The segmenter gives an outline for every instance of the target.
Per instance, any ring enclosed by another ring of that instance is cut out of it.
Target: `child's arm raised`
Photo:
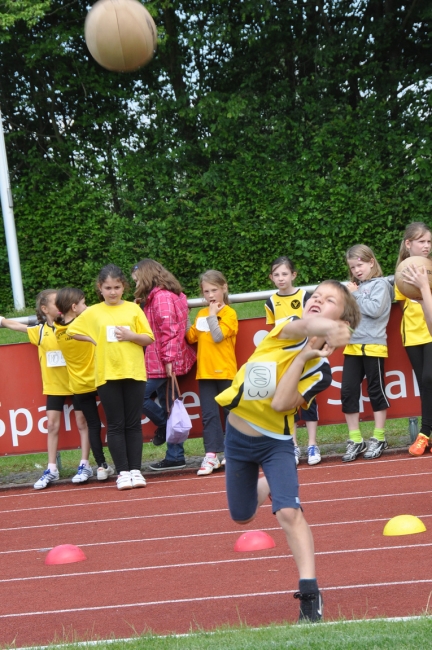
[[[431,289],[425,268],[426,267],[418,267],[414,265],[410,265],[404,268],[403,272],[404,279],[407,283],[417,287],[421,290],[422,295],[422,299],[419,301],[422,306],[426,323],[430,334],[432,335],[432,296]]]
[[[300,340],[305,337],[320,337],[332,348],[343,346],[348,344],[353,331],[347,323],[343,321],[330,319],[319,316],[306,319],[298,319],[288,322],[279,333],[278,338]]]
[[[23,324],[13,320],[0,316],[0,327],[4,327],[5,328],[23,333],[27,333],[27,326]]]
[[[303,372],[306,362],[311,359],[321,357],[321,358],[328,357],[335,349],[325,344],[322,349],[314,349],[313,346],[317,344],[318,338],[312,338],[297,356],[281,378],[277,386],[271,405],[274,410],[279,412],[283,412],[303,405],[305,401],[304,397],[298,390],[298,385]]]

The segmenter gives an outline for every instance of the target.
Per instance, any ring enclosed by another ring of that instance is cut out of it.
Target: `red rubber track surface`
[[[216,473],[206,478],[190,474],[149,477],[146,489],[118,492],[114,483],[51,487],[42,491],[23,489],[0,492],[0,588],[1,592],[0,644],[41,645],[56,640],[125,637],[151,630],[157,633],[178,633],[241,622],[251,626],[297,620],[299,602],[291,597],[298,584],[298,574],[283,534],[271,512],[270,503],[264,505],[253,523],[241,529],[230,520],[226,505],[223,473]],[[318,580],[324,595],[326,619],[414,615],[426,610],[432,588],[432,570],[429,562],[420,562],[432,545],[431,471],[432,455],[422,457],[390,456],[374,461],[326,462],[314,467],[299,465],[302,505],[315,539]],[[386,520],[403,513],[419,516],[427,527],[426,533],[386,538],[382,533]],[[242,532],[255,529],[265,530],[275,539],[276,548],[259,552],[237,553],[232,548]],[[45,566],[44,561],[49,548],[65,543],[80,546],[88,560],[68,565]]]

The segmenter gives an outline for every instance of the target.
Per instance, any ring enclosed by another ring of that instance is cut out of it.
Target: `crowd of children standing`
[[[93,474],[89,459],[90,448],[97,463],[97,478],[102,481],[114,474],[104,455],[97,399],[101,401],[107,420],[107,443],[115,465],[119,490],[146,486],[141,471],[142,450],[141,413],[145,414],[156,426],[153,445],[165,444],[169,405],[166,400],[167,388],[173,377],[187,374],[196,362],[202,417],[205,456],[197,474],[206,475],[225,464],[224,449],[226,410],[222,422],[217,397],[230,387],[237,372],[235,345],[238,328],[237,313],[228,305],[228,282],[220,271],[210,270],[200,275],[199,288],[207,306],[199,311],[193,323],[189,322],[187,300],[177,279],[157,261],[144,258],[133,267],[132,278],[136,285],[135,302],[122,300],[129,283],[120,268],[111,264],[101,269],[96,285],[101,302],[87,309],[82,290],[70,287],[44,290],[37,297],[38,325],[30,327],[2,318],[0,326],[27,332],[31,343],[38,347],[47,415],[48,467],[33,487],[43,489],[60,478],[56,462],[61,411],[67,398],[72,400],[81,441],[81,460],[72,482],[86,482]],[[388,354],[386,329],[394,296],[402,306],[402,339],[419,385],[422,409],[421,433],[409,450],[412,455],[420,455],[429,447],[432,425],[432,400],[425,398],[432,386],[432,302],[424,274],[408,265],[405,279],[425,293],[424,300],[416,301],[406,297],[385,278],[371,248],[359,243],[347,251],[346,258],[350,279],[347,285],[360,310],[361,320],[344,351],[341,400],[350,436],[343,462],[353,461],[361,454],[367,459],[378,458],[387,447],[385,427],[389,403],[386,397],[384,363]],[[277,327],[288,319],[301,319],[310,294],[294,286],[297,272],[291,259],[284,256],[272,261],[269,278],[278,290],[265,303],[266,322]],[[301,454],[296,435],[296,422],[302,419],[306,424],[308,436],[307,462],[313,466],[322,460],[317,442],[318,407],[313,399],[297,405],[295,420],[289,431],[293,439],[295,463],[299,462]],[[402,239],[397,264],[412,255],[428,257],[431,251],[431,231],[424,223],[416,222],[408,226]],[[359,421],[361,383],[365,376],[376,427],[368,444],[361,435]],[[165,459],[150,466],[155,471],[185,467],[183,444],[168,444]]]
[[[192,325],[189,321],[187,300],[177,279],[157,261],[144,258],[131,269],[136,288],[134,303],[122,299],[128,283],[121,269],[110,263],[100,271],[96,284],[101,303],[86,308],[84,292],[72,287],[41,292],[37,298],[38,325],[29,328],[0,316],[0,326],[27,332],[31,343],[38,347],[47,412],[48,467],[33,487],[41,490],[60,478],[56,462],[60,416],[66,399],[71,397],[81,441],[81,459],[73,483],[84,483],[94,474],[89,461],[90,447],[97,464],[97,479],[106,480],[115,470],[105,461],[96,398],[101,401],[107,419],[107,443],[116,469],[118,490],[146,487],[142,472],[142,412],[156,425],[153,445],[165,443],[169,407],[167,387],[176,376],[188,373],[196,361],[201,406],[205,455],[197,475],[208,475],[226,463],[226,484],[229,515],[239,525],[251,522],[266,499],[271,501],[273,513],[284,532],[299,572],[299,590],[293,595],[300,600],[300,620],[315,622],[323,618],[323,600],[316,576],[313,539],[301,507],[296,468],[301,455],[296,436],[296,418],[305,419],[308,433],[308,463],[313,466],[322,460],[316,438],[318,417],[315,397],[331,384],[331,370],[327,358],[336,347],[345,346],[341,399],[350,437],[342,461],[351,462],[361,455],[368,460],[379,458],[386,448],[385,427],[389,403],[386,397],[384,363],[388,354],[387,329],[394,292],[370,247],[358,243],[345,253],[350,279],[347,286],[332,280],[322,282],[311,295],[295,287],[296,269],[288,257],[278,257],[271,265],[270,278],[277,290],[265,304],[266,322],[274,326],[245,364],[237,370],[235,348],[238,326],[236,313],[228,304],[228,282],[221,272],[212,269],[200,275],[199,286],[207,306],[199,311]],[[421,456],[430,445],[432,426],[432,400],[428,397],[432,384],[432,295],[424,268],[408,264],[404,272],[404,281],[416,287],[422,299],[409,299],[396,287],[396,297],[402,308],[401,336],[419,385],[422,413],[420,433],[408,452]],[[401,242],[398,264],[411,256],[428,258],[431,252],[431,230],[418,221],[408,226]],[[374,415],[374,430],[368,444],[362,437],[359,422],[361,387],[364,376]],[[165,459],[149,466],[155,471],[185,467],[184,446],[168,443]],[[222,423],[219,406],[225,411]],[[197,354],[190,345],[197,344]]]

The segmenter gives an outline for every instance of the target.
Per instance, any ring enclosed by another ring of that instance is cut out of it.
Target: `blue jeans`
[[[158,427],[165,427],[167,420],[166,385],[169,378],[159,378],[147,379],[142,410],[145,415]],[[166,460],[171,461],[184,461],[184,449],[183,444],[173,444],[167,443]],[[151,399],[151,395],[156,392],[160,405]]]

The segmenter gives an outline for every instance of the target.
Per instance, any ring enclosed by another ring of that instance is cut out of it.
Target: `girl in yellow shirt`
[[[227,282],[223,274],[215,270],[210,270],[200,275],[200,288],[202,294],[209,306],[199,311],[194,323],[187,333],[186,338],[189,343],[198,343],[197,360],[197,378],[199,387],[203,426],[203,434],[204,446],[206,453],[197,475],[207,475],[222,465],[216,453],[224,451],[224,432],[220,418],[219,407],[214,398],[230,386],[237,371],[237,366],[235,354],[235,345],[238,328],[237,314],[228,304],[228,287]]]
[[[58,292],[56,298],[56,306],[60,313],[54,323],[56,339],[67,365],[69,380],[69,387],[74,395],[75,407],[82,411],[87,422],[91,449],[97,465],[97,480],[105,480],[114,473],[113,468],[106,463],[101,436],[101,422],[96,401],[97,395],[95,379],[95,347],[92,343],[77,341],[67,334],[67,330],[75,319],[86,309],[85,296],[82,290],[74,287],[65,287]],[[78,471],[84,479],[93,475],[93,471],[88,460],[80,464]]]
[[[117,486],[119,490],[143,487],[147,484],[141,473],[142,455],[142,438],[141,415],[144,396],[146,376],[144,361],[143,347],[153,343],[154,337],[146,317],[138,305],[121,299],[128,285],[126,278],[119,267],[109,264],[100,271],[97,282],[97,290],[104,301],[86,309],[68,326],[67,333],[78,340],[93,343],[96,347],[96,385],[107,419],[107,443],[118,473]]]
[[[65,361],[57,343],[54,331],[54,319],[58,317],[59,313],[55,303],[57,291],[53,289],[47,289],[40,292],[36,299],[36,313],[39,325],[28,327],[18,322],[0,317],[0,326],[27,334],[31,343],[37,346],[43,385],[43,393],[46,397],[48,467],[34,485],[34,489],[43,489],[60,478],[57,462],[58,436],[64,404],[67,397],[72,397],[76,421],[81,441],[81,453],[82,459],[77,473],[71,480],[75,483],[79,483],[89,480],[79,471],[82,464],[88,461],[90,449],[87,424],[83,413],[76,404],[69,386],[69,379]]]

